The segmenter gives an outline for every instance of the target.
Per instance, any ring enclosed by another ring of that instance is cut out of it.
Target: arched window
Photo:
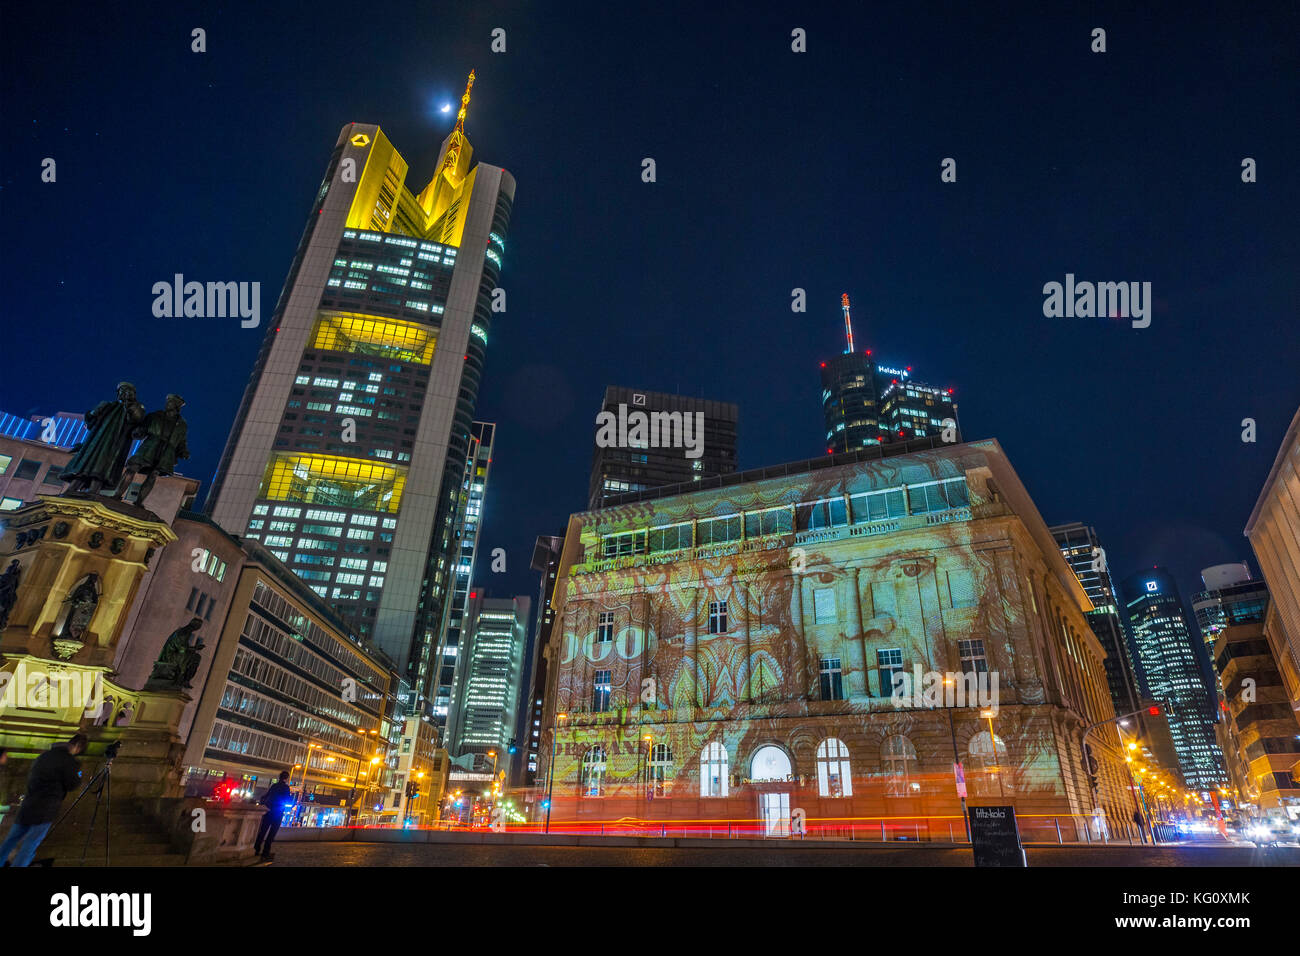
[[[820,743],[817,749],[817,774],[819,795],[825,797],[852,797],[852,787],[848,747],[837,738],[828,738]]]
[[[598,797],[605,795],[606,755],[604,747],[596,746],[589,749],[583,759],[581,773],[581,787],[580,791],[583,796]]]
[[[663,796],[665,792],[666,781],[669,777],[672,760],[672,753],[670,747],[666,744],[661,743],[653,745],[650,756],[649,767],[649,785],[648,790],[651,796]]]
[[[726,797],[728,793],[728,767],[726,750],[719,742],[710,742],[702,751],[700,761],[701,797]]]
[[[896,734],[886,738],[882,743],[881,754],[881,765],[886,778],[886,794],[892,796],[902,796],[908,793],[917,768],[917,754],[914,746],[908,737]]]
[[[1005,793],[1004,775],[1008,765],[1008,752],[1003,739],[986,731],[981,731],[972,737],[968,746],[969,762],[967,776],[972,792],[984,796],[1001,795]]]
[[[789,757],[784,750],[776,746],[769,745],[758,748],[752,759],[750,775],[751,779],[757,782],[770,781],[786,781],[792,778],[792,769]]]

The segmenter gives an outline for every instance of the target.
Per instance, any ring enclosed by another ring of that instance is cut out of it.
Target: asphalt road
[[[793,867],[861,866],[972,867],[970,849],[907,847],[774,846],[769,849],[728,846],[721,840],[716,848],[489,845],[479,844],[397,844],[352,842],[276,843],[274,867],[321,867],[344,866],[404,867],[438,866],[663,867],[683,866],[724,867],[786,866]],[[1084,847],[1029,848],[1028,857],[1030,867],[1142,866],[1147,867],[1300,866],[1300,848],[1259,849],[1248,846],[1185,846],[1153,848],[1127,847],[1092,848]]]

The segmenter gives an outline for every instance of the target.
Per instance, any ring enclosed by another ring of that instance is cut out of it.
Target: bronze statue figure
[[[137,451],[126,463],[126,468],[114,492],[114,498],[124,498],[137,472],[147,476],[135,499],[135,505],[142,506],[153,488],[157,477],[173,474],[178,459],[188,459],[189,451],[186,443],[187,425],[179,410],[186,403],[180,395],[168,394],[164,409],[148,413],[134,431],[135,436],[143,439]]]
[[[194,617],[188,623],[177,629],[168,637],[151,672],[148,683],[172,689],[190,688],[190,680],[196,674],[201,658],[201,652],[206,645],[195,633],[203,623],[202,619]],[[191,636],[195,642],[191,646]]]
[[[92,572],[74,589],[64,602],[71,606],[60,636],[81,640],[96,610],[100,596],[98,575]]]
[[[144,416],[144,407],[137,400],[135,385],[124,382],[118,385],[116,401],[102,402],[84,416],[89,432],[87,438],[76,450],[64,469],[62,476],[69,484],[68,493],[89,491],[97,495],[105,485],[114,486],[122,472],[133,432]]]
[[[17,600],[17,594],[21,572],[21,566],[19,560],[13,559],[7,569],[0,576],[0,631],[7,626],[9,616]]]

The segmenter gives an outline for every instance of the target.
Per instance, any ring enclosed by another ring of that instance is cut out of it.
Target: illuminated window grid
[[[259,497],[267,500],[313,502],[315,485],[325,482],[356,486],[377,486],[374,496],[381,504],[372,510],[384,510],[394,514],[398,512],[406,478],[406,469],[386,464],[333,456],[280,454],[272,458],[264,477]]]
[[[325,313],[320,314],[314,327],[310,347],[315,349],[383,356],[405,362],[427,366],[431,364],[436,344],[436,330],[411,322],[350,313]]]

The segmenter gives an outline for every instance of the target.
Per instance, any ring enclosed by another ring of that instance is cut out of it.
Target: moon
[[[446,103],[439,109],[443,114],[451,112],[451,105]]]

